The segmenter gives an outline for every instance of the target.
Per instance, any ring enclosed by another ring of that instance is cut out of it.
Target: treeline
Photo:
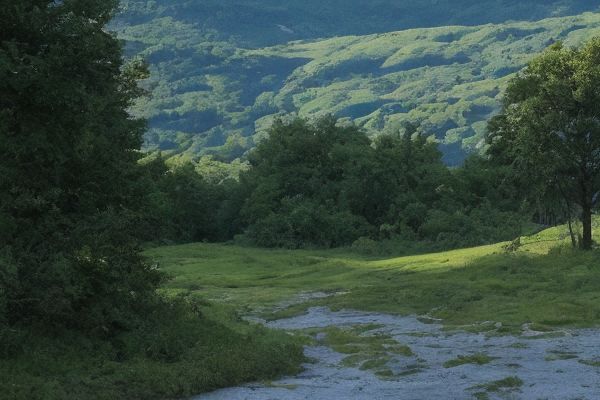
[[[350,246],[367,251],[386,241],[406,244],[423,242],[440,247],[452,247],[474,245],[517,237],[529,219],[525,214],[529,211],[520,200],[522,194],[507,177],[507,170],[482,157],[472,156],[462,167],[451,169],[444,165],[436,143],[428,139],[417,126],[407,125],[401,133],[382,135],[372,140],[354,125],[340,125],[332,116],[313,123],[300,119],[288,123],[278,122],[271,128],[270,133],[248,156],[249,167],[234,176],[216,180],[199,166],[189,163],[170,168],[159,155],[144,164],[149,191],[148,200],[144,209],[145,239],[152,241],[220,241],[231,240],[260,246],[293,248]]]

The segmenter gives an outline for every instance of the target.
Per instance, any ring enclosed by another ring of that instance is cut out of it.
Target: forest
[[[495,373],[449,386],[467,398],[486,399],[507,395],[552,395],[561,379],[541,383],[502,357],[509,352],[534,352],[524,341],[534,336],[544,349],[542,362],[570,362],[581,382],[596,374],[600,359],[595,340],[600,319],[600,255],[595,241],[600,174],[600,40],[598,15],[558,16],[535,23],[556,8],[553,2],[502,2],[513,11],[530,11],[530,22],[509,22],[481,5],[463,8],[451,21],[472,26],[425,28],[401,19],[381,29],[417,28],[393,34],[376,34],[377,21],[394,19],[366,7],[373,19],[356,31],[326,31],[326,24],[302,25],[303,41],[256,37],[243,51],[235,36],[247,37],[247,24],[226,32],[221,17],[228,2],[146,2],[107,0],[25,0],[0,6],[0,397],[10,399],[180,399],[213,392],[217,399],[234,398],[214,390],[261,381],[253,398],[273,398],[273,391],[305,390],[304,383],[273,383],[282,376],[298,376],[324,361],[323,346],[341,355],[337,371],[369,372],[397,391],[411,379],[421,379],[423,399],[441,389],[420,374],[489,363]],[[208,96],[201,100],[218,110],[188,110],[185,117],[175,108],[201,105],[196,96],[210,79],[212,88],[224,76],[256,62],[261,82],[280,86],[279,93],[248,95],[246,109],[239,109],[247,93],[223,84],[221,94],[237,97],[227,104]],[[434,340],[436,347],[470,333],[503,346],[496,354],[448,349],[453,358],[426,360],[419,340]],[[212,144],[202,133],[226,112],[241,125],[254,124],[245,113],[259,104],[273,120],[250,134],[224,133],[236,124],[221,126],[223,137]],[[371,72],[373,60],[386,63],[403,83],[394,90],[413,99],[412,112],[399,111],[404,101],[377,101],[362,84],[396,86],[390,75]],[[200,45],[182,22],[168,23],[155,15],[192,16],[194,12],[213,15]],[[384,108],[409,116],[375,128],[371,122],[354,116]],[[342,104],[324,92],[338,85],[355,85],[345,96],[366,96],[335,110],[313,102]],[[320,313],[327,319],[354,318],[353,324],[295,326],[291,323]],[[398,340],[390,326],[411,316],[420,329]],[[288,95],[304,107],[317,107],[323,113],[303,113],[266,104],[285,100]],[[301,2],[290,2],[290,20],[315,18]],[[182,40],[140,30],[165,23],[169,30],[181,29]],[[287,63],[289,74],[274,76],[262,70],[264,61]],[[454,107],[463,125],[431,122]],[[572,1],[559,15],[589,11],[587,3]],[[346,393],[347,384],[335,395],[367,400],[381,392]],[[431,24],[457,4],[439,0]],[[448,63],[439,63],[430,46],[445,45]],[[593,382],[572,390],[585,398],[596,390]],[[187,133],[206,142],[183,148]],[[447,97],[425,100],[437,86]],[[162,43],[124,42],[126,35]],[[164,128],[180,138],[165,145]],[[410,36],[420,35],[419,50],[410,47]],[[581,340],[591,338],[572,351],[570,340]],[[260,9],[278,13],[275,1]],[[194,60],[203,51],[210,61]],[[248,2],[247,9],[260,8],[258,2]],[[189,77],[195,61],[202,67]],[[186,58],[180,70],[170,66]],[[464,146],[474,136],[478,146]],[[125,26],[124,17],[137,23]],[[459,143],[453,154],[449,143]],[[320,40],[314,38],[356,34]],[[314,398],[332,398],[325,392]]]
[[[316,118],[331,114],[338,118],[352,121],[373,137],[382,132],[397,132],[407,122],[422,125],[427,132],[437,136],[446,164],[458,166],[471,152],[482,152],[487,120],[500,110],[502,94],[510,77],[524,67],[533,56],[556,40],[574,47],[600,32],[598,15],[587,11],[596,11],[600,5],[598,1],[434,1],[389,1],[365,2],[361,0],[328,2],[286,1],[287,7],[279,7],[273,2],[190,2],[180,0],[165,2],[124,1],[122,11],[112,24],[121,38],[127,41],[127,56],[147,59],[152,73],[145,87],[153,96],[138,101],[133,113],[150,121],[144,148],[161,150],[165,156],[195,161],[203,156],[211,156],[222,161],[237,160],[263,137],[274,119],[291,117]]]

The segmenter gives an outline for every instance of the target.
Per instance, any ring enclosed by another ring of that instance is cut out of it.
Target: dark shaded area
[[[217,30],[222,39],[233,39],[241,45],[255,47],[283,43],[299,39],[309,39],[354,34],[359,35],[415,28],[455,25],[476,25],[488,23],[499,23],[511,20],[537,20],[552,16],[574,15],[586,11],[596,11],[600,5],[600,0],[522,0],[432,0],[418,1],[396,0],[332,0],[325,2],[318,0],[289,0],[284,2],[277,0],[206,0],[202,1],[188,0],[157,0],[152,6],[141,0],[123,0],[124,12],[116,23],[126,22],[137,24],[146,22],[158,16],[169,16],[188,23],[198,24],[207,29]],[[440,41],[457,40],[450,37],[441,37]]]
[[[181,131],[186,132],[204,132],[222,123],[223,119],[216,110],[212,109],[206,110],[197,110],[184,113],[174,112],[165,112],[150,119],[149,123],[151,126],[167,130]]]
[[[458,166],[462,163],[465,158],[467,154],[462,146],[462,142],[461,141],[449,144],[440,144],[439,147],[443,155],[442,159],[445,165],[452,167]]]
[[[227,74],[236,75],[243,83],[242,92],[240,96],[240,103],[244,106],[252,106],[259,95],[264,92],[271,91],[279,91],[283,86],[286,79],[294,70],[310,61],[310,60],[302,58],[262,57],[242,58],[239,65],[228,65]]]
[[[386,104],[390,100],[377,100],[377,101],[361,103],[352,105],[345,108],[336,114],[339,117],[345,117],[358,118],[366,116],[374,112]]]
[[[439,54],[425,54],[419,57],[413,57],[408,60],[386,68],[382,68],[382,73],[386,74],[395,72],[399,72],[426,67],[432,67],[456,64],[466,64],[472,61],[467,54],[460,52],[450,57],[446,57]]]
[[[544,28],[529,29],[511,28],[508,29],[504,29],[500,32],[495,35],[495,39],[499,41],[504,41],[510,38],[514,38],[518,39],[522,38],[539,33],[546,31]]]

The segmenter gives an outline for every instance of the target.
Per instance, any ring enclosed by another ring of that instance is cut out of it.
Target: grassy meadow
[[[225,244],[200,243],[149,249],[145,253],[173,277],[160,291],[174,302],[186,302],[188,307],[163,309],[160,318],[148,314],[148,321],[161,321],[158,330],[153,323],[107,341],[83,340],[75,334],[72,340],[44,338],[29,334],[25,339],[17,331],[5,333],[4,343],[28,343],[17,351],[8,347],[1,350],[21,354],[0,366],[0,392],[6,399],[53,400],[79,398],[110,399],[176,399],[250,381],[267,381],[283,374],[295,374],[305,360],[301,350],[306,338],[275,331],[243,321],[241,316],[251,314],[273,319],[299,314],[311,306],[324,305],[336,309],[348,308],[389,313],[426,315],[442,319],[447,328],[474,331],[492,329],[494,324],[477,324],[486,321],[502,322],[499,332],[518,333],[525,322],[535,330],[550,331],[562,326],[585,327],[600,324],[600,253],[570,250],[566,227],[557,227],[520,239],[520,247],[511,242],[443,252],[395,257],[364,256],[351,249],[321,250],[269,250]],[[330,345],[344,353],[346,346],[360,344],[360,351],[348,359],[350,366],[368,359],[367,367],[379,368],[381,348],[387,346],[387,337],[378,337],[372,341],[358,340],[360,332],[343,331],[331,328]],[[323,292],[335,295],[295,303],[297,295],[309,292]],[[481,362],[477,359],[456,362]],[[408,351],[400,346],[398,352]]]
[[[442,319],[448,327],[459,327],[486,321],[502,322],[505,331],[517,331],[526,322],[549,328],[560,326],[588,326],[600,323],[600,253],[572,251],[565,227],[556,227],[521,239],[517,249],[507,250],[510,242],[458,250],[393,258],[364,257],[348,250],[310,251],[267,250],[222,244],[193,244],[152,249],[146,253],[174,278],[163,289],[169,294],[192,293],[212,302],[230,306],[244,313],[257,313],[269,320],[303,312],[308,306],[325,305],[337,309],[343,308],[405,314],[423,314]],[[304,292],[325,292],[335,295],[281,308],[276,306]]]

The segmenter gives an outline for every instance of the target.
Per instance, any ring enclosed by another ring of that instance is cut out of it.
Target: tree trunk
[[[583,227],[583,235],[580,241],[580,248],[583,250],[591,250],[593,245],[592,228],[592,216],[593,200],[592,181],[589,174],[582,168],[582,176],[580,182],[580,195],[582,212],[581,213],[581,220]]]
[[[593,242],[592,235],[592,208],[590,202],[586,201],[582,208],[582,212],[581,219],[583,227],[583,236],[581,242],[581,249],[586,250],[591,250]]]
[[[572,219],[570,215],[569,214],[568,220],[568,224],[569,232],[571,239],[572,246],[575,250],[577,246],[577,239],[574,232],[572,224]]]
[[[561,196],[563,197],[564,203],[566,207],[566,214],[568,218],[568,227],[572,245],[573,248],[576,249],[578,245],[577,237],[575,234],[573,227],[573,214],[571,202],[570,198],[567,196],[565,191],[562,186],[558,182],[558,186]],[[555,181],[559,182],[558,180]]]

